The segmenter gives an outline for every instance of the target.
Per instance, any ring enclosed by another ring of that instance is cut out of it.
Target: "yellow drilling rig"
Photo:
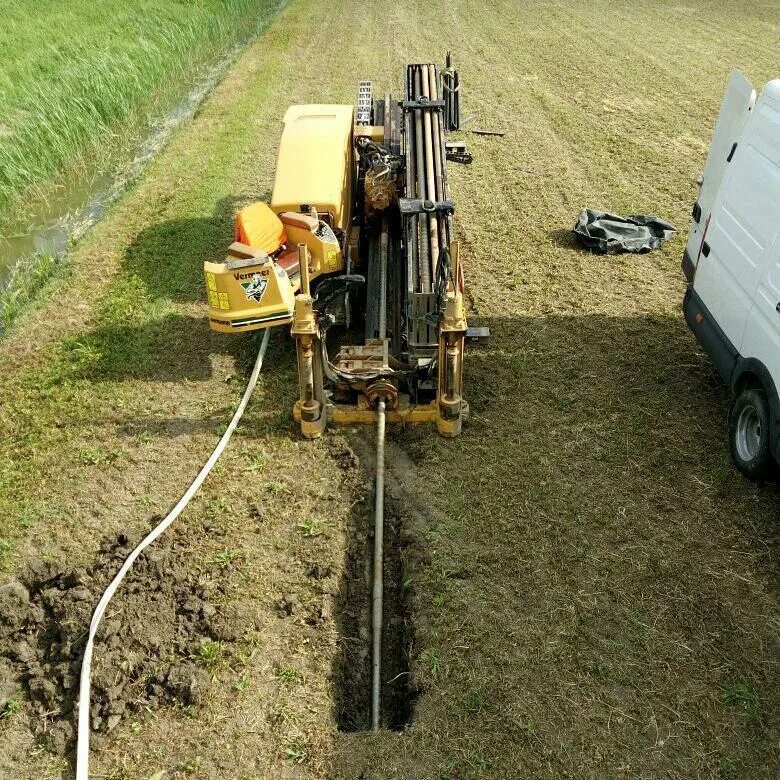
[[[300,393],[293,412],[305,437],[320,437],[327,424],[372,423],[380,412],[391,422],[435,422],[442,436],[458,436],[468,409],[461,390],[466,327],[463,273],[453,230],[454,203],[450,200],[444,134],[447,121],[446,74],[433,64],[406,65],[403,99],[375,98],[370,81],[359,84],[357,105],[291,105],[284,117],[271,204],[253,203],[236,215],[236,238],[223,261],[203,264],[211,329],[233,333],[289,324],[296,343]]]

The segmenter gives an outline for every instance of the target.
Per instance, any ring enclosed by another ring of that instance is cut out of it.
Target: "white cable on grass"
[[[88,780],[89,774],[91,664],[96,634],[107,605],[139,555],[167,529],[182,512],[205,479],[223,452],[237,425],[244,412],[256,384],[263,361],[271,329],[266,329],[256,361],[243,396],[227,428],[210,457],[186,492],[171,511],[139,544],[130,554],[103,594],[94,612],[90,625],[89,635],[83,659],[80,678],[79,705],[77,735],[77,757],[76,780]]]

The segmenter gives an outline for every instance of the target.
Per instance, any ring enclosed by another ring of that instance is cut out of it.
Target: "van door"
[[[731,159],[713,205],[710,220],[703,239],[693,288],[730,342],[740,353],[744,333],[759,283],[763,276],[780,224],[780,160],[777,155],[780,144],[780,80],[768,83],[753,110],[740,137],[730,154]]]
[[[716,196],[723,179],[732,147],[739,137],[754,105],[756,96],[753,85],[735,68],[731,73],[716,122],[703,175],[703,180],[698,198],[693,208],[692,221],[685,253],[694,265],[698,259],[704,231]]]
[[[768,245],[764,256],[751,311],[740,352],[744,358],[756,358],[768,369],[776,388],[780,391],[780,80],[774,80],[767,85],[756,108],[755,127],[749,138],[751,144],[755,145],[756,153],[762,156],[764,169],[772,172],[774,189],[767,192],[764,208],[774,227],[767,237]],[[764,181],[771,175],[767,171]]]

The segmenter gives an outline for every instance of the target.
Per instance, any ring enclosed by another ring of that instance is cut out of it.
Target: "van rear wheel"
[[[738,470],[745,476],[752,480],[763,480],[770,476],[773,468],[773,460],[770,449],[770,410],[764,390],[748,387],[735,396],[729,409],[729,440],[731,455]]]

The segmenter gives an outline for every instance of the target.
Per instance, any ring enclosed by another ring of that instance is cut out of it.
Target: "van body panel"
[[[739,351],[730,341],[693,287],[689,286],[685,295],[683,307],[684,315],[688,326],[711,359],[724,382],[731,385],[740,357]]]
[[[696,271],[695,286],[698,293],[731,341],[740,351],[756,293],[780,227],[780,216],[776,207],[780,202],[780,105],[776,91],[768,86],[762,94],[745,125],[714,201],[703,247]]]
[[[754,112],[754,120],[748,130],[745,142],[751,153],[761,158],[761,176],[756,165],[752,166],[756,178],[754,183],[765,199],[761,211],[764,217],[755,221],[766,243],[757,255],[758,271],[752,298],[752,306],[740,348],[743,357],[760,359],[773,377],[780,377],[780,79],[767,85]]]
[[[779,79],[768,83],[741,126],[741,130],[730,144],[719,141],[721,151],[728,146],[727,158],[709,213],[699,215],[704,224],[697,248],[691,249],[691,239],[697,235],[694,221],[683,261],[689,283],[683,306],[687,323],[732,390],[739,392],[747,375],[752,377],[765,391],[770,407],[769,447],[775,459],[780,462],[780,275],[780,83]],[[721,118],[725,127],[737,128],[738,123],[728,124],[725,98],[715,136],[721,132]],[[732,76],[729,87],[739,91],[739,81]],[[707,166],[714,157],[711,149]]]
[[[692,269],[698,259],[704,233],[714,202],[728,165],[727,161],[733,145],[738,139],[749,116],[756,99],[756,94],[752,84],[735,68],[731,73],[715,126],[703,175],[703,180],[696,205],[686,248],[686,256]]]
[[[755,123],[755,131],[748,140],[755,152],[763,157],[764,169],[771,169],[774,173],[775,189],[766,195],[769,206],[763,206],[768,219],[764,227],[769,237],[768,244],[759,260],[759,271],[750,315],[743,340],[741,351],[745,358],[753,357],[760,358],[774,377],[780,377],[780,79],[769,83],[764,90],[756,110],[756,118],[762,121]]]

